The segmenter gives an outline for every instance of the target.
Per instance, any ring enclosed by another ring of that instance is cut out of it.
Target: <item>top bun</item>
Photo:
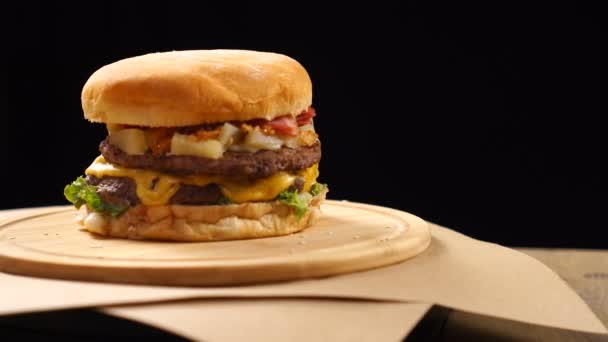
[[[312,85],[306,70],[294,59],[281,54],[240,50],[193,50],[156,53],[125,59],[102,67],[90,77],[83,88],[81,100],[85,118],[91,121],[112,124],[123,124],[153,127],[166,126],[184,126],[229,121],[242,121],[261,118],[269,120],[284,114],[298,115],[312,104]]]

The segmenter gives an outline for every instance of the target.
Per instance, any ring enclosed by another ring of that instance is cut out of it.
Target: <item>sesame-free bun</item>
[[[105,66],[95,72],[88,80],[83,88],[81,100],[85,118],[91,121],[109,124],[124,124],[153,127],[166,126],[184,126],[229,121],[242,121],[260,118],[270,120],[280,115],[289,114],[297,115],[312,104],[312,85],[306,70],[295,60],[284,55],[274,53],[240,50],[193,50],[155,53],[124,59]]]
[[[323,191],[312,199],[306,212],[303,216],[298,218],[291,209],[278,201],[266,202],[253,202],[238,204],[197,206],[193,205],[170,205],[151,207],[140,205],[132,208],[119,217],[115,218],[108,216],[89,217],[99,214],[85,208],[86,212],[80,218],[80,223],[90,232],[105,236],[121,238],[138,239],[180,241],[211,241],[245,239],[279,236],[297,232],[311,225],[320,215],[320,206],[325,198],[327,191]]]

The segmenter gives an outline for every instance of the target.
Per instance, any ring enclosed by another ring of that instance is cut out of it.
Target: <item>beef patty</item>
[[[303,147],[295,149],[284,147],[276,151],[264,150],[253,153],[226,151],[221,159],[213,159],[193,156],[175,155],[162,155],[158,156],[148,153],[141,155],[131,155],[110,144],[107,138],[100,145],[100,150],[105,159],[109,162],[126,167],[156,170],[160,172],[182,175],[205,174],[217,174],[229,176],[247,177],[252,179],[266,177],[281,171],[292,171],[305,169],[319,162],[321,158],[321,147],[319,142],[309,147]]]
[[[88,175],[85,180],[88,184],[96,186],[96,192],[105,203],[127,206],[134,206],[140,202],[136,192],[136,184],[132,179],[123,177],[106,177],[100,178]]]
[[[140,203],[139,199],[136,192],[136,185],[133,179],[125,177],[108,177],[98,178],[90,175],[86,177],[86,182],[90,185],[96,186],[98,194],[105,203],[127,206],[134,206]],[[170,204],[195,205],[208,205],[221,203],[224,197],[218,185],[212,184],[201,186],[182,184],[179,189],[170,200]],[[289,189],[290,191],[301,191],[304,184],[303,178],[297,177]]]

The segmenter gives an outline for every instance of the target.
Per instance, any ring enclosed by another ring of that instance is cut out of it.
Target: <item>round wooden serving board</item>
[[[127,240],[101,237],[84,231],[74,222],[75,210],[67,209],[45,214],[33,215],[0,226],[0,270],[18,274],[56,278],[112,282],[166,285],[228,285],[319,277],[364,270],[397,263],[417,255],[427,248],[431,239],[427,223],[415,216],[401,211],[375,206],[348,202],[328,201],[322,207],[323,215],[313,226],[299,233],[279,237],[231,241],[186,243]]]

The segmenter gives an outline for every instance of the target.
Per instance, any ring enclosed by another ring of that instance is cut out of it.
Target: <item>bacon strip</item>
[[[276,118],[265,124],[272,128],[279,133],[290,136],[297,136],[299,132],[299,128],[298,124],[296,120],[293,116],[289,115],[285,115]]]
[[[316,112],[314,108],[310,106],[307,110],[297,116],[296,119],[298,125],[301,126],[308,124],[312,121],[312,118],[316,116]]]

